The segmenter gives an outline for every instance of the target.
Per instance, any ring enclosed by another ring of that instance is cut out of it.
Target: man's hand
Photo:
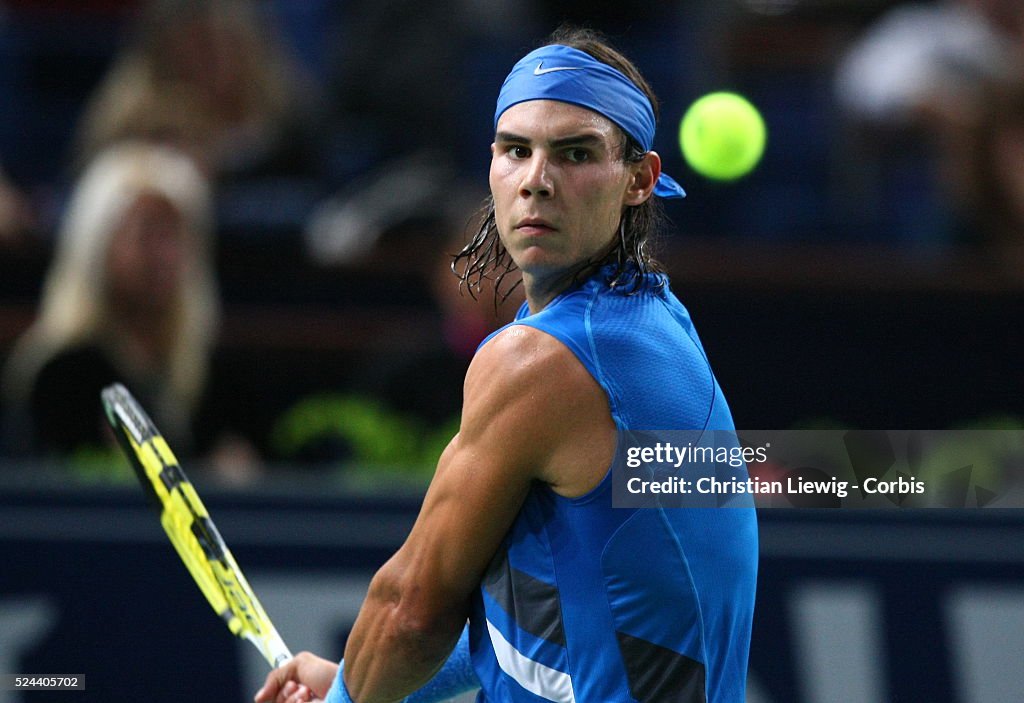
[[[263,686],[255,695],[255,703],[319,703],[324,699],[337,674],[339,664],[318,657],[308,652],[301,652],[285,664],[269,673]]]

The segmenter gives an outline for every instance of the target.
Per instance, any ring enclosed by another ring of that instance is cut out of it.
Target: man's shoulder
[[[519,398],[554,411],[556,407],[568,401],[584,387],[592,383],[591,375],[578,358],[563,342],[545,331],[523,324],[515,324],[504,328],[479,349],[468,369],[464,391],[466,403],[487,398],[497,402],[508,402]]]
[[[524,325],[513,325],[502,330],[481,348],[471,365],[465,385],[463,423],[459,433],[470,437],[489,436],[498,448],[517,460],[530,476],[551,485],[574,491],[581,479],[575,471],[599,466],[606,467],[612,444],[592,441],[598,429],[604,426],[614,435],[607,397],[595,379],[566,345],[542,330]],[[590,439],[584,448],[579,444],[589,433]],[[594,485],[588,474],[584,484]]]
[[[506,326],[489,339],[478,351],[470,366],[470,375],[476,372],[497,373],[513,381],[537,380],[550,375],[563,365],[575,361],[575,357],[562,341],[544,329],[525,323],[519,323]]]

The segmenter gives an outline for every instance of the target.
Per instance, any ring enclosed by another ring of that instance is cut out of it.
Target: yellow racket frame
[[[108,420],[143,485],[155,500],[160,510],[160,522],[175,549],[213,609],[226,623],[231,633],[252,643],[273,668],[291,659],[292,655],[252,590],[198,495],[167,443],[140,405],[123,385],[115,384],[103,390],[102,397]]]

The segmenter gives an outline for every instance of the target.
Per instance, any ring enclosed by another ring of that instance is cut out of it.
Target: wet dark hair
[[[608,283],[631,294],[645,288],[651,280],[644,274],[662,271],[661,267],[653,257],[652,246],[661,231],[665,218],[661,203],[653,195],[642,204],[625,208],[619,226],[619,237],[610,249],[594,258],[581,263],[574,273],[574,283],[600,266],[616,264]],[[502,280],[517,267],[500,240],[496,225],[493,198],[488,196],[479,210],[475,234],[466,246],[453,257],[452,270],[473,297],[480,291],[484,279],[494,279],[495,306],[509,297],[521,281],[502,291]],[[563,24],[539,46],[558,44],[581,50],[597,60],[614,67],[631,80],[650,100],[656,120],[659,113],[658,101],[650,86],[633,63],[611,45],[605,36],[595,30]],[[622,138],[621,154],[623,162],[634,163],[641,161],[647,153],[635,139],[616,126]]]

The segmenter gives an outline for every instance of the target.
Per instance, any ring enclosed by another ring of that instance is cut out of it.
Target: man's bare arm
[[[426,682],[444,662],[465,624],[472,594],[536,479],[554,484],[573,481],[573,466],[590,467],[596,462],[606,469],[614,447],[614,432],[604,394],[569,350],[546,334],[522,325],[504,330],[479,352],[467,375],[461,428],[442,456],[418,518],[406,542],[375,576],[346,648],[346,687],[358,703],[384,703],[400,699]],[[589,431],[584,437],[577,430],[585,425]]]

